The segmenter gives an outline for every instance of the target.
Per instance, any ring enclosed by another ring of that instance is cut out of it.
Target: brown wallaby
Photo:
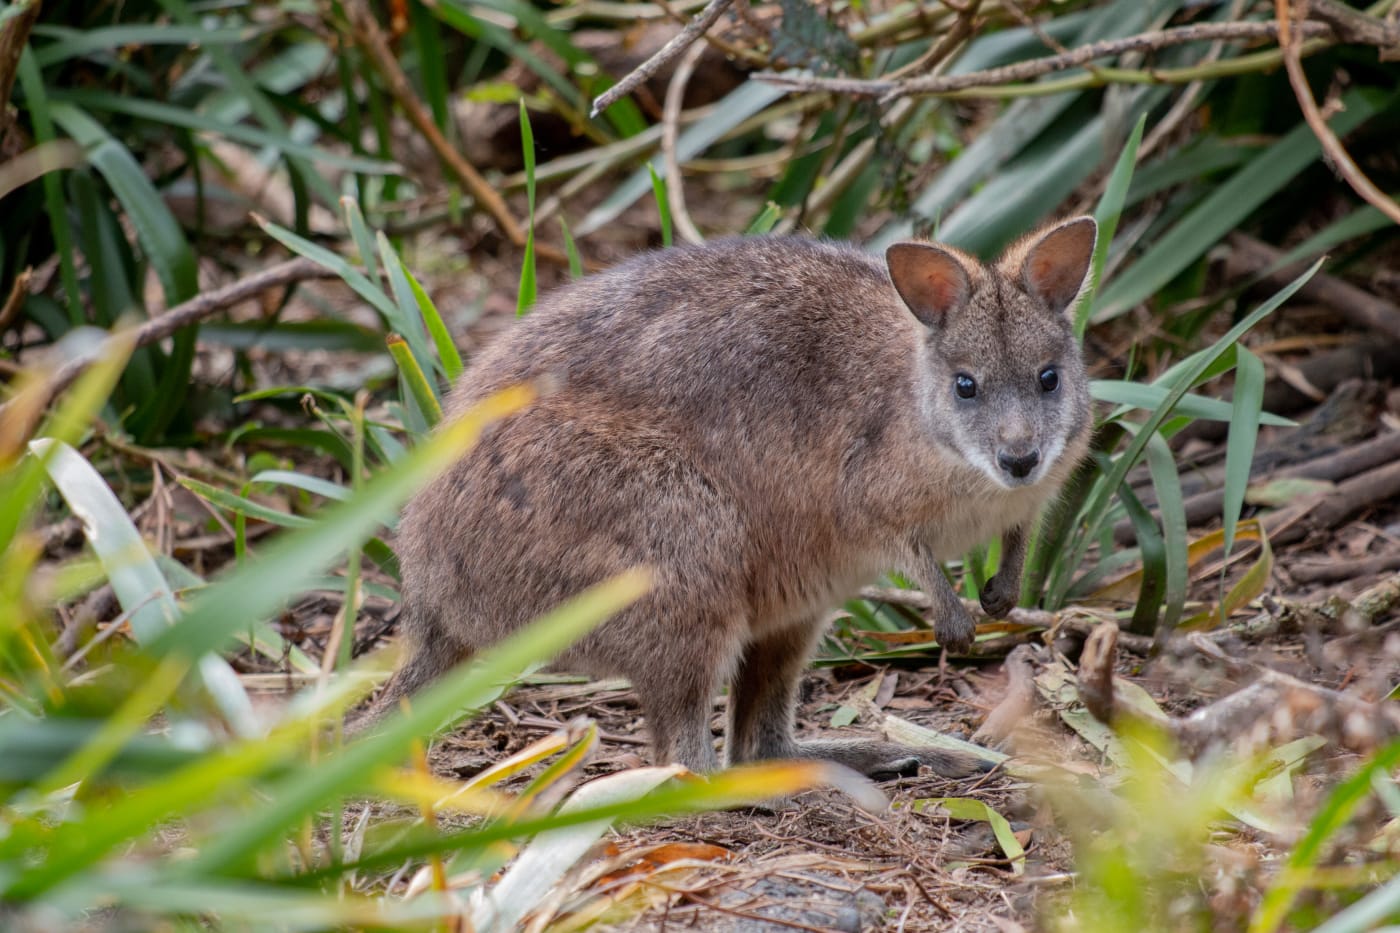
[[[1069,315],[1085,281],[1097,233],[1093,219],[1081,216],[1027,237],[990,265],[946,246],[907,241],[888,248],[885,262],[848,247],[798,238],[737,238],[647,254],[546,295],[532,313],[478,357],[447,400],[451,414],[510,384],[549,376],[558,388],[503,422],[407,505],[399,531],[406,660],[354,729],[362,729],[450,667],[591,585],[638,564],[653,569],[654,590],[558,658],[556,668],[631,680],[649,725],[656,759],[704,772],[720,766],[709,730],[713,698],[720,684],[729,684],[728,762],[797,757],[829,758],[869,774],[909,771],[922,762],[945,774],[967,773],[972,762],[949,752],[867,740],[798,742],[793,735],[794,696],[829,609],[884,570],[902,569],[932,596],[934,634],[948,650],[966,650],[975,627],[938,563],[1001,534],[1001,566],[981,597],[989,614],[1003,613],[1017,602],[1029,527],[1086,451],[1091,418],[1088,384]]]

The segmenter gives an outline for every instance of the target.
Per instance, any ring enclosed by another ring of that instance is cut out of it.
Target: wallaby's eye
[[[1057,370],[1052,366],[1048,366],[1041,371],[1039,375],[1039,382],[1042,389],[1045,393],[1050,393],[1055,391],[1059,385],[1059,376]]]
[[[976,382],[971,376],[964,373],[960,373],[955,375],[955,391],[958,397],[964,399],[969,399],[974,398],[977,392],[977,387]]]

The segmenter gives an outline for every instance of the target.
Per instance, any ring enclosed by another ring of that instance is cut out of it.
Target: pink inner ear
[[[961,278],[954,270],[943,268],[927,272],[925,278],[927,298],[934,309],[941,313],[946,313],[959,301],[962,289]]]
[[[1096,237],[1096,226],[1091,222],[1081,221],[1070,223],[1050,231],[1032,247],[1023,267],[1023,277],[1028,288],[1042,297],[1055,310],[1062,311],[1074,300],[1082,285],[1090,263]]]

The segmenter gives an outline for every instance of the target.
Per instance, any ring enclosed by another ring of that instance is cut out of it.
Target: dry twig
[[[717,21],[734,0],[710,0],[702,11],[679,33],[657,52],[617,83],[595,99],[590,115],[596,117],[607,108],[650,78],[655,72],[690,46]]]
[[[685,242],[696,245],[702,244],[704,239],[691,219],[685,204],[684,182],[676,153],[680,117],[686,87],[695,68],[706,47],[697,43],[690,47],[679,62],[667,89],[664,102],[661,146],[670,213],[677,232]]]
[[[1095,60],[1129,52],[1157,50],[1198,41],[1249,41],[1275,38],[1281,33],[1277,22],[1226,22],[1194,24],[1092,43],[1065,53],[959,75],[944,75],[893,81],[888,79],[877,80],[831,79],[764,73],[756,74],[756,78],[793,90],[822,91],[855,96],[875,96],[885,100],[908,96],[934,96],[975,88],[1027,81],[1048,74],[1086,65]],[[1295,25],[1295,34],[1312,37],[1331,37],[1333,28],[1323,23],[1302,22]]]
[[[267,268],[217,289],[199,294],[136,329],[134,347],[141,347],[167,338],[179,330],[212,314],[272,289],[286,286],[308,279],[335,277],[335,273],[305,258],[296,258]],[[95,360],[94,354],[71,360],[58,368],[48,380],[46,397],[51,398],[71,385]],[[0,423],[4,420],[14,401],[0,405]]]

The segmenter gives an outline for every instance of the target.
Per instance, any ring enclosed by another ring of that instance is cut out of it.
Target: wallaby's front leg
[[[1029,527],[1017,526],[1003,534],[1000,565],[995,575],[988,581],[981,594],[981,605],[990,617],[1000,617],[1015,607],[1019,601],[1022,584],[1023,567],[1028,547]]]
[[[965,652],[971,647],[975,633],[975,626],[972,618],[945,575],[940,563],[926,546],[917,542],[911,550],[911,565],[905,569],[932,601],[930,615],[938,642],[946,651]]]

